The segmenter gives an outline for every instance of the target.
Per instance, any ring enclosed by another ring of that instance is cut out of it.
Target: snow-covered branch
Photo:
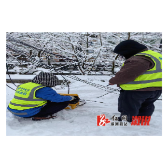
[[[58,62],[63,61],[65,64],[63,64],[62,67],[69,67],[65,65],[73,65],[73,63],[77,63],[77,67],[79,71],[83,74],[93,73],[93,70],[107,68],[111,70],[108,70],[112,73],[113,66],[117,68],[121,67],[121,60],[115,60],[116,55],[113,51],[116,45],[120,43],[121,41],[129,39],[133,39],[137,41],[146,45],[150,49],[156,50],[161,53],[163,49],[159,48],[162,37],[162,33],[158,32],[154,33],[150,32],[60,32],[62,33],[46,32],[35,33],[29,32],[9,32],[6,34],[7,42],[7,50],[8,58],[11,57],[10,62],[13,58],[12,57],[14,54],[16,59],[20,59],[24,55],[29,61],[31,65],[34,65],[34,69],[39,66],[41,66],[47,62],[47,66],[51,67],[54,63],[58,64]],[[61,65],[55,65],[55,69],[61,69]],[[36,58],[41,58],[37,62],[36,64]],[[16,58],[16,53],[18,54]]]

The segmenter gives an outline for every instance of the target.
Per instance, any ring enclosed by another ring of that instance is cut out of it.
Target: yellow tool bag
[[[64,109],[75,109],[79,104],[79,102],[78,102],[74,104],[70,104]],[[67,94],[59,93],[60,95],[67,96],[78,96],[79,98],[78,94]]]

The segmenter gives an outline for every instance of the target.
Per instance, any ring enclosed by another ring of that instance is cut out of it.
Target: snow
[[[11,79],[20,79],[24,80],[28,79],[32,79],[37,75],[21,75],[17,74],[13,75],[10,74]],[[6,74],[6,79],[10,79],[8,74],[7,76]]]
[[[66,77],[66,79],[71,80],[70,87],[70,94],[78,94],[81,99],[90,100],[84,105],[77,108],[73,110],[63,110],[57,113],[57,118],[48,120],[38,121],[33,121],[29,119],[20,118],[13,115],[6,109],[6,135],[9,136],[162,136],[162,100],[155,101],[155,109],[154,113],[150,122],[150,126],[131,126],[128,122],[128,126],[121,127],[119,126],[111,126],[109,122],[106,126],[97,126],[97,115],[105,114],[107,119],[111,119],[112,115],[119,116],[119,113],[117,109],[118,103],[119,92],[115,93],[110,93],[100,98],[96,98],[107,93],[107,92],[86,84]],[[104,85],[108,85],[108,81],[110,78],[110,76],[82,76],[78,75],[77,77],[99,84]],[[14,96],[14,91],[7,87],[6,88],[6,107],[7,107],[10,101]],[[56,91],[59,93],[67,93],[67,87],[61,90],[60,86],[57,86]],[[16,87],[12,84],[7,84],[13,88]],[[34,77],[30,75],[26,75],[26,77]],[[116,88],[116,85],[110,87]],[[91,102],[96,101],[98,102]]]

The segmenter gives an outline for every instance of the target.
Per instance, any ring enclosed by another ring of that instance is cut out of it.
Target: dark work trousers
[[[59,102],[59,103],[47,101],[47,104],[42,108],[40,112],[35,115],[31,116],[34,117],[46,117],[53,114],[58,112],[63,109],[67,107],[69,103],[69,101],[65,102]]]
[[[118,101],[118,110],[121,114],[121,116],[123,115],[127,115],[129,123],[130,122],[132,122],[132,116],[151,116],[153,113],[155,108],[154,103],[161,95],[162,94],[162,90],[150,91],[130,91],[122,90],[121,89],[120,94]]]

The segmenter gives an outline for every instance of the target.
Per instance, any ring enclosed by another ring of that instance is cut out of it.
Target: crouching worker
[[[32,120],[40,120],[54,118],[53,114],[58,112],[65,108],[71,103],[78,102],[79,98],[78,97],[70,96],[63,96],[59,94],[54,90],[50,87],[53,87],[57,85],[57,81],[58,81],[57,77],[50,73],[41,72],[39,75],[35,76],[32,82],[27,82],[29,83],[22,84],[18,87],[16,91],[13,99],[11,100],[9,105],[7,109],[13,114],[16,116],[21,117],[28,118],[32,118]]]

